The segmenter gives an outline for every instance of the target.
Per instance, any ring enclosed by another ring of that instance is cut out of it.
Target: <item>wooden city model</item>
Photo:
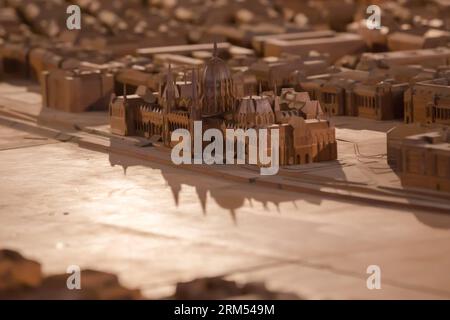
[[[213,56],[204,67],[199,81],[198,78],[199,69],[192,69],[189,75],[183,74],[184,81],[177,81],[174,76],[170,64],[164,82],[156,93],[140,87],[141,91],[134,95],[124,95],[112,98],[109,113],[112,133],[123,135],[137,135],[146,137],[155,142],[161,141],[169,148],[175,142],[171,140],[172,132],[179,128],[189,130],[194,135],[194,121],[201,121],[203,130],[214,128],[222,130],[225,134],[225,129],[278,129],[280,136],[280,165],[306,164],[313,162],[335,160],[337,156],[337,148],[334,129],[328,120],[320,119],[323,115],[319,102],[310,100],[308,93],[296,91],[290,88],[282,89],[279,97],[277,87],[272,91],[239,98],[235,96],[233,91],[234,85],[230,70],[226,63],[217,56],[217,44],[215,44]],[[245,140],[248,145],[250,140]]]
[[[36,299],[130,299],[153,298],[190,299],[275,299],[279,298],[332,299],[450,299],[449,247],[450,203],[450,2],[443,0],[204,0],[0,0],[0,213],[0,298]],[[84,290],[67,290],[67,270],[80,270]],[[371,287],[366,280],[380,266],[382,288]],[[373,19],[367,8],[378,5],[381,15],[378,27]],[[68,6],[79,8],[81,14],[78,28]]]
[[[378,121],[400,121],[406,124],[393,126],[386,136],[387,163],[398,175],[405,187],[421,187],[448,192],[449,170],[448,132],[444,129],[450,124],[450,49],[447,44],[450,39],[450,34],[446,28],[446,7],[438,3],[426,8],[432,12],[442,11],[442,20],[396,21],[393,17],[399,16],[394,7],[384,6],[384,29],[369,30],[355,13],[361,10],[349,4],[339,6],[339,14],[325,19],[312,15],[317,8],[288,1],[282,3],[290,10],[309,13],[309,24],[299,15],[282,24],[263,10],[251,14],[253,0],[228,11],[221,7],[201,8],[193,4],[191,11],[176,10],[173,18],[161,15],[164,5],[149,8],[152,23],[140,12],[143,4],[133,3],[123,6],[129,15],[143,22],[133,25],[107,6],[96,9],[80,4],[83,11],[91,18],[82,30],[65,30],[64,21],[48,23],[37,20],[38,16],[47,21],[43,11],[33,5],[20,2],[0,15],[2,78],[32,78],[40,84],[43,111],[40,118],[43,123],[59,123],[63,113],[52,113],[50,109],[81,115],[85,125],[97,122],[89,114],[107,111],[108,136],[141,139],[139,145],[151,145],[163,152],[168,161],[171,150],[179,141],[172,141],[172,134],[178,129],[186,129],[193,138],[195,122],[200,122],[202,134],[209,129],[218,129],[225,138],[227,129],[256,131],[277,129],[279,133],[278,155],[280,167],[335,161],[346,155],[339,153],[336,125],[342,122],[339,117],[353,117]],[[25,35],[19,35],[17,30],[28,29],[15,13],[22,14],[31,28]],[[320,2],[321,10],[337,10],[333,3]],[[210,19],[194,15],[198,12],[215,12]],[[253,141],[248,137],[244,140],[246,157]],[[47,4],[47,10],[59,11],[61,4]],[[272,154],[269,134],[266,142],[267,154]],[[333,30],[319,27],[327,19]],[[125,153],[137,157],[139,151],[131,149]],[[54,35],[58,35],[56,40],[43,40]],[[234,24],[225,21],[232,15]],[[36,10],[36,16],[29,16],[32,10]],[[202,150],[208,145],[203,141]]]

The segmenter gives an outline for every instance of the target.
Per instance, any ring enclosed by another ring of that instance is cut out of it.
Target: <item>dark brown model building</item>
[[[384,76],[376,76],[371,73],[357,70],[347,70],[347,71],[335,73],[325,77],[311,77],[307,80],[301,82],[300,87],[309,93],[314,98],[320,101],[326,115],[337,115],[358,116],[378,120],[386,120],[402,118],[403,114],[403,95],[404,91],[407,87],[407,83],[399,83],[394,79]]]
[[[42,86],[43,106],[68,112],[82,112],[92,110],[107,110],[109,100],[114,88],[114,79],[112,74],[107,73],[103,73],[99,71],[74,69],[69,71],[60,69],[56,69],[49,71],[42,72]]]
[[[264,56],[280,56],[284,53],[295,54],[303,56],[308,56],[309,52],[314,51],[328,54],[330,62],[334,62],[345,55],[350,54],[362,53],[365,48],[365,44],[361,37],[357,34],[345,33],[323,32],[316,32],[317,37],[311,36],[305,38],[301,32],[296,39],[288,36],[284,38],[269,38],[265,40],[263,44]]]
[[[121,135],[136,135],[150,138],[153,142],[161,141],[168,147],[174,146],[171,137],[173,131],[180,128],[189,130],[193,136],[194,121],[201,121],[204,129],[215,128],[223,131],[227,129],[279,129],[280,137],[280,165],[289,165],[331,160],[337,159],[337,146],[335,138],[335,130],[327,120],[319,119],[322,113],[320,105],[317,101],[311,101],[307,93],[297,93],[294,89],[284,90],[281,97],[272,92],[255,96],[237,98],[234,94],[233,78],[227,64],[214,53],[212,58],[204,67],[201,79],[197,76],[197,70],[193,69],[188,80],[176,81],[170,68],[165,82],[156,93],[145,90],[138,90],[137,95],[113,97],[110,106],[110,122],[112,132]]]
[[[387,37],[387,41],[389,50],[393,51],[410,50],[414,50],[430,48],[434,48],[438,47],[443,46],[450,42],[450,33],[445,31],[433,29],[430,29],[423,32],[420,30],[401,31],[395,32],[391,34]]]
[[[375,53],[364,53],[361,57],[361,59],[357,67],[358,70],[365,70],[367,71],[376,68],[389,68],[393,66],[406,65],[419,65],[430,68],[435,68],[446,65],[450,65],[450,48],[441,47],[443,48],[427,49],[389,52]]]
[[[433,123],[446,125],[450,125],[450,78],[441,78],[417,83],[405,92],[404,102],[405,114],[405,123],[416,123],[429,124]]]
[[[448,127],[442,126],[427,126],[411,124],[409,125],[402,125],[395,128],[388,132],[387,136],[388,156],[388,162],[400,176],[403,185],[409,187],[415,187],[447,192],[450,192],[450,131]]]

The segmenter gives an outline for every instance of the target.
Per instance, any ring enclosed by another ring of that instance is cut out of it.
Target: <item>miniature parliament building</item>
[[[200,76],[200,69],[195,69],[184,73],[182,79],[174,75],[170,65],[164,81],[159,87],[158,92],[152,92],[147,88],[140,86],[134,95],[127,95],[125,87],[123,96],[112,96],[109,109],[111,130],[115,134],[127,136],[140,136],[148,138],[153,142],[161,142],[169,148],[178,142],[171,142],[171,133],[179,128],[190,130],[193,137],[194,121],[201,121],[203,131],[214,127],[225,133],[226,129],[279,129],[279,165],[291,165],[333,160],[337,159],[337,146],[335,138],[335,130],[324,117],[319,101],[312,101],[307,92],[297,92],[293,89],[282,89],[279,96],[276,86],[273,91],[261,92],[257,95],[238,98],[234,93],[233,77],[228,66],[217,54],[217,48],[215,44],[213,56],[205,65]]]

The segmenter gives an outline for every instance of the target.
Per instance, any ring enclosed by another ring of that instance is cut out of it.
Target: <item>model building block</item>
[[[392,66],[405,65],[419,65],[430,68],[436,68],[440,66],[450,65],[450,48],[443,47],[440,48],[416,50],[412,50],[377,53],[364,53],[361,57],[360,63],[358,64],[357,69],[362,70],[369,70],[375,68],[388,68]]]
[[[450,125],[450,82],[448,78],[441,78],[417,83],[405,92],[404,105],[405,123],[414,123],[431,124],[433,123],[446,125]]]
[[[331,115],[339,115],[358,116],[371,119],[382,120],[397,119],[403,117],[403,93],[408,88],[408,84],[396,80],[391,73],[375,72],[367,72],[355,70],[348,70],[341,72],[332,73],[325,77],[311,77],[302,81],[300,85],[302,89],[309,92],[311,96],[319,100],[325,113]]]
[[[0,62],[2,65],[1,69],[5,75],[17,77],[26,78],[30,76],[30,67],[28,58],[30,50],[29,45],[24,43],[15,43],[5,42],[2,44],[0,44]]]
[[[391,51],[414,50],[429,48],[434,48],[447,45],[450,41],[450,32],[439,30],[435,30],[431,29],[423,33],[394,32],[388,36],[387,40],[388,46]]]
[[[111,74],[94,71],[76,69],[71,71],[56,69],[55,70],[45,71],[42,74],[42,82],[43,106],[69,112],[81,112],[91,110],[107,110],[110,97],[114,89],[114,79]]]
[[[297,54],[303,56],[307,56],[310,51],[315,51],[329,54],[330,62],[333,62],[347,54],[360,53],[364,51],[365,43],[359,35],[347,33],[338,33],[331,37],[322,36],[318,38],[295,40],[270,39],[266,41],[265,49],[264,52],[265,56],[279,56],[283,53],[288,53]]]
[[[314,39],[325,38],[331,38],[335,36],[336,32],[329,30],[325,30],[321,31],[308,31],[296,33],[290,33],[276,34],[266,35],[254,36],[252,41],[252,45],[258,53],[264,56],[269,56],[265,54],[266,50],[266,45],[269,40],[282,40],[286,41]]]
[[[388,155],[391,164],[399,174],[403,185],[408,187],[423,188],[439,191],[450,192],[450,136],[448,127],[434,127],[430,126],[420,127],[416,125],[407,125],[402,127],[394,129],[388,133]]]

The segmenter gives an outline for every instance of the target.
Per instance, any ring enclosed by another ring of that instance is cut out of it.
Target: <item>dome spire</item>
[[[169,63],[166,81],[165,97],[166,101],[167,109],[166,107],[166,112],[169,113],[171,112],[174,102],[176,94],[176,89],[174,80],[172,70],[171,64]]]
[[[191,119],[196,121],[199,117],[199,113],[198,111],[199,107],[198,92],[197,73],[197,69],[193,68],[195,69],[192,69],[192,81],[191,79],[192,87],[192,96],[191,115]]]
[[[168,75],[172,76],[170,75],[172,75],[172,70],[171,63],[169,63],[168,68]]]
[[[217,115],[233,109],[233,104],[234,104],[232,91],[233,81],[231,71],[227,63],[218,56],[218,44],[214,40],[212,56],[206,64],[203,70],[202,89],[202,116],[208,116]]]
[[[217,42],[218,41],[214,40],[213,53],[213,57],[218,57],[218,51]]]

